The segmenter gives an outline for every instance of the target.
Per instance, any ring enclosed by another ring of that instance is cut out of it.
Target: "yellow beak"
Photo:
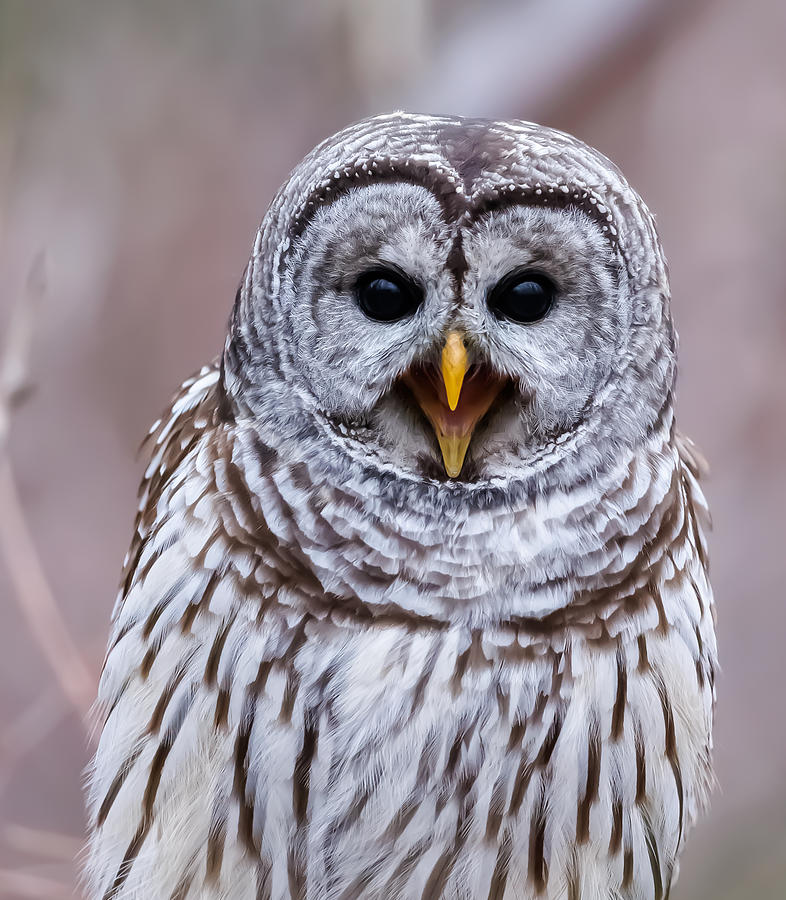
[[[446,473],[451,478],[459,477],[475,427],[488,410],[504,385],[507,379],[493,371],[480,360],[469,373],[469,360],[464,337],[459,331],[450,331],[446,337],[439,366],[417,366],[404,376],[404,380],[434,429],[441,452]]]
[[[462,435],[456,434],[446,434],[436,427],[435,431],[442,455],[446,473],[449,477],[454,478],[460,474],[464,460],[471,438],[471,433]]]
[[[442,352],[441,363],[441,371],[445,387],[448,404],[451,411],[455,410],[458,404],[462,386],[467,370],[467,352],[462,335],[456,331],[451,331],[448,335]]]
[[[455,411],[458,405],[462,387],[467,370],[467,353],[463,337],[458,331],[452,331],[448,333],[441,357],[441,369],[448,405],[451,411]],[[457,477],[460,473],[472,434],[471,430],[464,432],[445,429],[443,422],[434,422],[435,431],[442,455],[446,472],[449,477]]]

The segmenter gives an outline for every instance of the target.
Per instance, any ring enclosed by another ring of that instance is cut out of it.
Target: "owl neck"
[[[245,459],[250,502],[280,548],[305,576],[300,604],[322,615],[326,607],[363,620],[399,618],[435,627],[455,625],[525,628],[534,632],[571,627],[602,629],[622,611],[630,618],[648,598],[648,586],[685,518],[678,453],[674,446],[671,414],[639,446],[627,449],[604,466],[582,468],[574,462],[572,478],[566,479],[567,462],[530,480],[475,489],[465,494],[438,486],[402,483],[382,472],[361,467],[325,465],[325,451],[301,452],[317,436],[300,434],[298,457],[285,441],[271,447],[251,424],[234,428],[234,454]]]

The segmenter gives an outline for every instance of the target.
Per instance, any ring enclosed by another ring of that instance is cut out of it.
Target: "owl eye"
[[[369,318],[383,322],[393,322],[412,314],[422,302],[423,297],[421,289],[413,282],[397,272],[386,269],[377,269],[361,274],[356,283],[356,298],[361,309]]]
[[[533,323],[545,317],[553,305],[556,289],[552,281],[540,273],[531,271],[517,271],[503,278],[491,291],[488,297],[488,305],[494,314],[520,323]]]

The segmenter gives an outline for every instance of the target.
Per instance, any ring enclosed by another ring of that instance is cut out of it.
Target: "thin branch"
[[[39,257],[32,267],[25,293],[13,310],[5,348],[0,364],[0,554],[5,560],[19,608],[35,640],[55,675],[64,693],[85,724],[94,694],[94,679],[69,632],[47,579],[24,512],[7,449],[12,413],[29,390],[28,367],[34,323],[34,313],[43,295],[44,287],[43,257]]]
[[[5,456],[9,436],[12,413],[23,402],[31,387],[28,372],[35,316],[42,301],[45,289],[44,255],[39,254],[34,261],[29,272],[24,293],[12,309],[5,343],[0,361],[0,457]]]

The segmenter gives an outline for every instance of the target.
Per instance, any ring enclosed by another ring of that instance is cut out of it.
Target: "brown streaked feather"
[[[602,747],[599,724],[596,719],[589,724],[588,750],[586,784],[584,795],[580,802],[577,813],[576,832],[576,839],[579,844],[589,841],[590,812],[593,804],[597,801],[599,793]]]
[[[616,655],[617,685],[612,717],[612,722],[610,736],[612,741],[618,742],[623,737],[627,698],[627,663],[625,657],[625,652],[622,646],[618,646]]]

